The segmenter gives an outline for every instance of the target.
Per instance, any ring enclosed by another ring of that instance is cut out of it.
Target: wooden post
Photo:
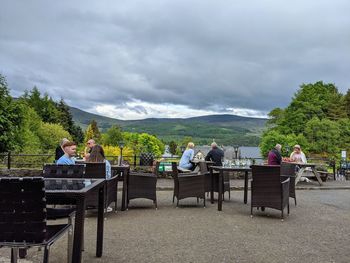
[[[9,150],[8,154],[7,167],[9,170],[11,167],[11,153]]]

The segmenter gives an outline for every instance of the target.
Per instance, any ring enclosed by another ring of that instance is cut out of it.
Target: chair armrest
[[[195,173],[191,172],[193,173],[189,173],[179,174],[178,176],[179,180],[181,178],[194,177],[204,175],[204,174]]]
[[[151,177],[157,177],[155,174],[151,173],[134,172],[133,172],[131,172],[130,171],[129,176],[136,176]]]
[[[280,183],[283,185],[284,184],[289,184],[290,180],[289,175],[288,178]]]

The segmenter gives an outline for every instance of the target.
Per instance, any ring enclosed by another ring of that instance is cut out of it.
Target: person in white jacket
[[[293,152],[291,153],[290,158],[292,162],[305,163],[307,163],[307,160],[305,155],[301,150],[301,149],[300,145],[295,145],[294,148]]]

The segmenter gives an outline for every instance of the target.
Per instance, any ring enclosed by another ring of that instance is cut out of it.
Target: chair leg
[[[199,202],[199,198],[197,196],[197,205]]]
[[[297,204],[296,197],[294,197],[295,202],[295,206],[297,206]]]
[[[204,208],[206,207],[205,193],[204,196],[203,200]]]
[[[50,247],[49,246],[45,246],[44,252],[44,256],[43,263],[48,263],[49,261],[49,253]]]
[[[251,205],[251,217],[253,217],[253,205]]]
[[[67,246],[68,244],[67,253],[67,262],[70,263],[72,262],[73,243],[73,228],[72,225],[68,231],[68,239]],[[73,220],[70,217],[69,222]]]
[[[175,199],[175,194],[173,192],[173,204]]]
[[[18,259],[18,248],[11,248],[11,263],[17,263]]]
[[[177,199],[177,203],[176,207],[178,207],[179,203],[179,199]]]
[[[287,210],[289,216],[290,210],[289,203],[288,201]]]
[[[231,197],[230,194],[230,188],[228,192],[229,194],[229,201]]]
[[[157,210],[157,200],[154,200],[155,209]]]
[[[261,211],[264,212],[265,211],[265,207],[261,207]]]
[[[281,220],[285,219],[284,218],[284,209],[282,207],[281,214]]]
[[[27,249],[25,248],[19,248],[18,255],[19,253],[19,258],[24,259],[22,258],[26,258],[27,254]]]

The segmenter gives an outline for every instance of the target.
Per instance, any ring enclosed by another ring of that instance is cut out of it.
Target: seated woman
[[[179,163],[179,167],[185,169],[190,169],[194,166],[189,162],[193,159],[194,155],[194,151],[193,149],[194,147],[194,143],[190,142],[189,142],[187,146],[187,148],[184,152],[181,158]]]
[[[307,160],[305,155],[301,150],[301,149],[300,145],[296,145],[295,144],[294,149],[290,156],[290,160],[293,162],[303,163],[307,163]]]
[[[96,145],[92,147],[91,152],[87,161],[87,162],[94,163],[105,163],[106,165],[106,179],[110,179],[111,177],[111,165],[108,160],[106,160],[103,148],[99,145]]]

